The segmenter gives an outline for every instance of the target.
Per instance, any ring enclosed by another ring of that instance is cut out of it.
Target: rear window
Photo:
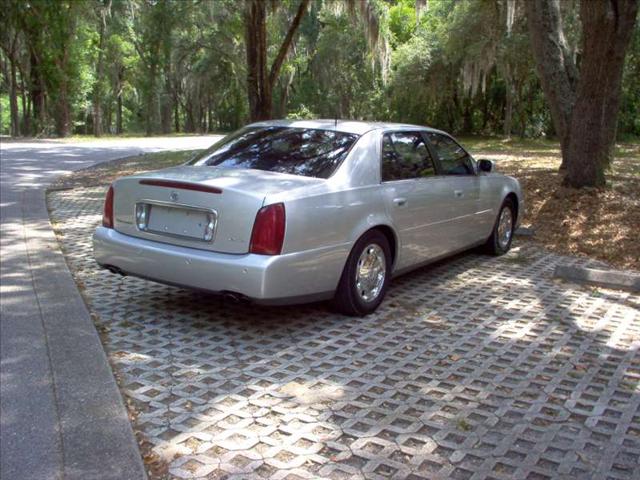
[[[327,178],[331,176],[357,139],[357,135],[337,131],[272,126],[274,127],[256,127],[243,129],[225,138],[191,160],[189,164],[199,166],[216,166],[226,168],[254,169],[312,177]]]

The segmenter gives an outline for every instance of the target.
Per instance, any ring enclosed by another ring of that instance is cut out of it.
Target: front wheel
[[[391,271],[391,259],[389,243],[385,235],[378,231],[373,230],[362,236],[356,243],[349,256],[336,291],[333,303],[340,312],[352,316],[363,316],[375,311],[382,301],[386,293],[389,278]]]
[[[515,207],[511,199],[507,198],[503,203],[498,216],[491,235],[487,241],[485,248],[488,253],[495,255],[501,255],[509,251],[512,242],[515,225]]]

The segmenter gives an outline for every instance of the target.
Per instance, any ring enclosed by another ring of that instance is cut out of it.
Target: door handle
[[[464,192],[461,190],[454,190],[454,194],[456,198],[462,198],[464,196]]]
[[[407,201],[407,199],[405,198],[399,197],[393,199],[394,204],[400,207],[406,205]]]

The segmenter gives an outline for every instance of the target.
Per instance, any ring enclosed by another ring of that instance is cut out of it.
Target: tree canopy
[[[613,11],[632,17],[629,45],[622,50],[620,93],[612,119],[612,132],[620,137],[640,136],[640,29],[629,5],[637,7],[637,0],[610,0],[599,2],[555,0],[518,1],[514,0],[22,0],[5,0],[1,14],[1,71],[2,133],[16,135],[118,134],[128,132],[158,133],[223,131],[234,129],[252,119],[276,117],[320,117],[386,120],[431,125],[456,133],[532,136],[557,135],[563,140],[572,119],[557,110],[572,106],[580,90],[578,73],[583,61],[598,62],[606,52],[594,57],[583,28],[599,28],[595,41],[611,42],[616,32],[605,33],[599,19],[608,12],[586,8],[591,3],[611,4]],[[565,79],[559,83],[562,102],[556,101],[540,66],[542,56],[533,21],[556,28]]]

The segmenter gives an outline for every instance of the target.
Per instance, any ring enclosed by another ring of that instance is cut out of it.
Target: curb
[[[520,227],[515,230],[514,235],[516,236],[527,237],[531,237],[535,236],[535,231],[533,228],[525,227]]]
[[[553,277],[572,282],[628,291],[636,293],[640,292],[640,274],[631,273],[617,270],[603,270],[562,265],[557,265],[554,271]]]
[[[49,266],[33,273],[34,288],[43,308],[43,319],[51,363],[63,450],[63,479],[68,480],[136,479],[145,480],[147,476],[127,410],[93,321],[68,267],[52,228],[46,208],[46,188],[25,194],[25,202],[34,206],[34,213],[26,218],[38,235],[29,235],[26,240],[37,264]]]
[[[0,478],[27,480],[145,480],[147,476],[129,416],[92,318],[69,270],[51,225],[46,203],[47,181],[55,175],[45,166],[38,173],[44,180],[26,186],[2,182],[2,282],[0,351],[1,381]],[[24,166],[18,162],[13,166],[7,164],[7,174],[22,174]],[[3,149],[3,178],[5,172],[4,153]]]

